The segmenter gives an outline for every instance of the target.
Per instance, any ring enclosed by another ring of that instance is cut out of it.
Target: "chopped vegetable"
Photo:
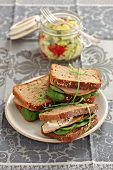
[[[48,34],[42,31],[40,32],[39,39],[40,48],[43,56],[44,56],[49,59],[63,60],[67,60],[75,58],[81,53],[83,46],[81,42],[79,40],[77,36],[78,35],[73,35],[72,32],[71,28],[67,25],[65,24],[55,25],[51,24],[47,24],[46,27],[50,29],[50,33],[53,31],[55,32],[55,36],[54,36],[48,33]],[[65,17],[64,20],[74,26],[77,26],[77,22],[69,17],[66,19]],[[67,30],[70,35],[66,36],[65,37],[65,33]]]

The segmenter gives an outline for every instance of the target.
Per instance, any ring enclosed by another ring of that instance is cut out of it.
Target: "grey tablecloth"
[[[97,170],[106,169],[113,170],[113,40],[113,0],[77,0],[55,0],[31,0],[0,0],[0,71],[0,140],[0,169],[7,170],[36,170],[40,169],[49,170],[56,170],[58,169],[65,170],[69,169],[74,170]],[[51,10],[56,9],[65,9],[72,10],[80,14],[84,25],[89,33],[104,40],[98,45],[94,44],[90,47],[84,50],[81,56],[76,60],[70,61],[73,66],[78,67],[95,67],[100,70],[102,81],[103,79],[102,89],[107,98],[109,106],[109,114],[102,126],[92,134],[82,139],[69,143],[52,144],[35,141],[21,135],[11,127],[5,117],[4,110],[5,101],[12,90],[13,85],[17,84],[29,79],[49,72],[50,65],[53,63],[59,63],[65,65],[69,62],[63,62],[49,61],[43,58],[39,52],[37,40],[38,31],[30,35],[23,39],[14,41],[10,41],[8,35],[9,30],[12,25],[17,22],[30,16],[40,14],[39,9],[41,7],[49,7]]]

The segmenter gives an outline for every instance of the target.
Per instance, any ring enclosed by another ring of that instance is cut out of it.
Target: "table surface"
[[[0,169],[6,170],[15,169],[27,170],[31,169],[36,170],[40,169],[49,170],[56,170],[58,169],[65,170],[69,169],[74,170],[97,170],[106,169],[113,170],[113,0],[75,0],[65,1],[67,0],[42,0],[9,0],[0,0],[0,71]],[[38,31],[20,40],[11,41],[8,36],[9,28],[15,23],[33,15],[40,15],[40,7],[47,7],[52,10],[57,9],[65,9],[74,11],[81,15],[83,24],[86,28],[88,33],[93,35],[102,39],[101,44],[94,44],[90,47],[84,50],[81,56],[77,59],[70,62],[75,67],[94,67],[99,69],[103,83],[101,88],[108,100],[109,110],[108,116],[102,126],[92,134],[82,139],[69,143],[62,143],[56,144],[39,142],[28,138],[20,134],[11,127],[5,117],[4,108],[7,97],[11,92],[14,85],[34,77],[48,73],[51,63],[58,63],[64,65],[68,65],[69,62],[60,61],[49,61],[42,57],[38,49],[38,45],[37,41]]]

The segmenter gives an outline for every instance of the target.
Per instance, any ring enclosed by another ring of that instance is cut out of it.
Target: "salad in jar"
[[[79,38],[80,38],[79,34],[74,32],[73,31],[71,27],[65,24],[55,25],[52,24],[47,22],[44,26],[48,29],[44,29],[46,30],[41,29],[39,35],[39,43],[41,54],[45,57],[52,60],[68,60],[73,59],[80,55],[81,52],[83,48],[83,44],[81,42]],[[67,18],[60,18],[64,20],[73,26],[78,26],[78,22],[70,17],[69,15]]]

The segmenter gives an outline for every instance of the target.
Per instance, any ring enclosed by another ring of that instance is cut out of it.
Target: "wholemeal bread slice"
[[[57,108],[52,109],[40,114],[39,117],[40,120],[44,121],[59,120],[68,118],[81,115],[88,114],[88,108],[90,109],[90,113],[96,112],[98,109],[98,105],[96,104],[82,104],[78,105],[74,104],[72,105],[68,105],[63,107]]]
[[[16,85],[13,88],[13,95],[15,96],[15,100],[14,98],[16,104],[19,105],[23,106],[28,109],[34,111],[38,111],[44,107],[42,106],[47,106],[52,104],[54,102],[51,99],[46,96],[44,96],[46,94],[47,92],[47,88],[49,87],[47,87],[49,76],[48,74],[43,76],[42,77],[32,81],[28,83]],[[41,100],[39,99],[40,97],[44,97],[43,96],[45,97]],[[38,97],[38,100],[37,99]]]
[[[75,74],[71,72],[67,66],[62,66],[57,64],[53,64],[51,65],[50,74],[50,84],[54,85],[54,86],[59,88],[66,92],[68,94],[72,92],[72,89],[74,89],[74,92],[73,92],[75,95],[75,89],[79,88],[78,87],[78,74]],[[82,73],[79,77],[80,85],[79,90],[87,90],[91,92],[91,91],[95,91],[101,87],[101,83],[102,83],[100,78],[99,71],[97,69],[91,68],[76,68],[75,71],[78,72]],[[81,96],[83,93],[82,91],[82,93]]]
[[[86,123],[86,125],[76,129],[74,129],[70,132],[64,135],[58,135],[53,132],[49,133],[44,133],[42,128],[42,134],[44,134],[46,136],[57,139],[58,140],[64,142],[71,142],[75,140],[81,136],[81,135],[85,133],[85,132],[88,127],[88,130],[92,128],[98,123],[98,118],[96,114],[93,119],[92,117],[90,124],[90,128],[88,123],[87,125]]]

